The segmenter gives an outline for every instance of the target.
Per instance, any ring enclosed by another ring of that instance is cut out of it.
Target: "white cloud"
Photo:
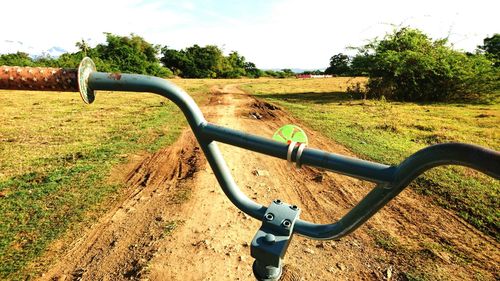
[[[50,0],[46,1],[12,1],[7,4],[10,13],[2,13],[2,23],[8,23],[8,28],[0,29],[0,38],[7,40],[23,42],[25,47],[29,46],[36,50],[45,50],[55,45],[70,50],[74,50],[74,44],[81,39],[91,38],[91,42],[98,43],[104,40],[103,32],[110,32],[125,35],[132,33],[143,35],[149,35],[166,25],[173,28],[189,22],[189,15],[185,15],[171,11],[160,9],[159,3],[144,3],[138,0],[106,1],[90,0],[83,2]],[[8,48],[8,44],[0,42],[0,51],[5,52],[4,48]]]
[[[183,48],[196,43],[201,45],[214,44],[221,46],[227,51],[236,50],[262,68],[290,67],[317,68],[326,66],[331,56],[339,52],[345,52],[345,47],[351,45],[358,46],[377,36],[381,36],[393,28],[390,24],[401,24],[420,28],[434,38],[448,37],[457,48],[472,50],[486,37],[499,32],[500,20],[497,14],[499,7],[498,1],[479,0],[473,1],[393,1],[389,0],[365,1],[288,0],[259,2],[258,8],[239,14],[223,9],[208,0],[170,2],[150,0],[144,1],[137,0],[105,1],[89,0],[85,2],[61,1],[55,0],[35,1],[17,0],[2,4],[2,21],[7,28],[0,29],[0,52],[8,52],[20,49],[33,53],[59,46],[67,50],[74,50],[74,43],[82,39],[90,38],[93,45],[104,41],[103,31],[124,35],[135,33],[156,44],[166,44],[174,48]],[[234,6],[236,2],[227,3]],[[21,46],[17,41],[24,42]]]
[[[435,38],[441,38],[449,35],[450,42],[455,44],[457,48],[472,50],[479,44],[484,37],[499,31],[498,2],[490,1],[474,1],[474,3],[459,1],[308,1],[292,0],[283,2],[273,8],[273,17],[263,25],[258,33],[267,47],[262,49],[258,47],[258,65],[272,66],[265,61],[273,62],[283,66],[297,66],[307,68],[313,68],[327,64],[330,56],[338,52],[342,52],[347,45],[358,46],[364,44],[367,40],[384,34],[394,28],[391,24],[416,27],[421,29]]]

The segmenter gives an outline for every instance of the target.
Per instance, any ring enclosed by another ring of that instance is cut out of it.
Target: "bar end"
[[[91,73],[96,71],[96,67],[93,61],[89,57],[85,57],[80,63],[78,70],[78,84],[80,95],[83,101],[87,104],[91,104],[95,99],[94,90],[88,86],[88,79]]]

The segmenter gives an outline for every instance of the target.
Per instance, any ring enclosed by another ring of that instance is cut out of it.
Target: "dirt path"
[[[40,279],[45,280],[127,280],[131,279],[166,280],[253,280],[249,244],[260,223],[237,210],[223,194],[199,150],[195,148],[192,135],[186,132],[175,145],[123,168],[128,192],[123,201],[71,245],[71,250]],[[498,280],[499,246],[497,242],[483,235],[449,212],[433,205],[425,198],[407,190],[355,233],[339,241],[312,241],[298,236],[294,237],[286,257],[287,268],[283,280],[404,280],[412,277],[450,280]],[[370,190],[372,184],[343,176],[307,168],[300,170],[291,169],[284,161],[220,144],[221,149],[240,188],[250,197],[264,205],[277,198],[297,205],[303,209],[301,217],[319,223],[329,223],[339,218]],[[213,89],[210,104],[202,108],[208,120],[219,124],[268,137],[283,124],[298,123],[282,111],[250,97],[230,84],[221,89]],[[305,128],[312,141],[310,146],[349,155],[348,150]]]

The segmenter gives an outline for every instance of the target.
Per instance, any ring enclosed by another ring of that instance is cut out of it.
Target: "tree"
[[[295,75],[295,73],[290,69],[282,69],[281,72],[283,73],[284,77],[291,77]]]
[[[223,73],[221,73],[221,77],[226,78],[239,78],[246,75],[246,71],[245,67],[246,65],[246,61],[244,56],[240,56],[237,51],[233,51],[224,59],[226,60],[226,64],[224,66]]]
[[[350,75],[353,76],[369,76],[370,70],[373,65],[373,56],[365,52],[360,52],[353,57],[351,61],[350,70]]]
[[[125,72],[152,75],[162,77],[168,77],[173,74],[166,68],[162,67],[158,58],[159,46],[152,45],[139,36],[133,34],[129,36],[118,36],[110,33],[106,33],[106,43],[98,44],[95,48],[91,48],[84,39],[75,44],[80,50],[74,53],[66,53],[57,58],[45,56],[39,57],[33,60],[33,65],[40,66],[76,68],[85,56],[91,57],[99,71],[108,72]]]
[[[168,46],[164,46],[161,50],[162,56],[160,60],[164,66],[168,68],[176,75],[182,76],[182,70],[188,67],[188,65],[192,63],[184,51],[178,51],[174,49],[170,49]]]
[[[263,71],[257,68],[255,64],[251,62],[246,62],[244,68],[245,66],[245,71],[247,76],[251,78],[258,78],[262,76],[263,76]]]
[[[202,47],[196,44],[181,51],[170,49],[167,47],[162,48],[162,57],[160,59],[164,66],[168,68],[178,75],[187,78],[215,78],[222,73],[224,58],[221,50],[217,46],[209,45]]]
[[[300,74],[311,75],[320,75],[327,74],[320,70],[307,70],[305,71],[304,71]]]
[[[29,54],[22,52],[16,52],[18,53],[8,54],[4,54],[0,55],[0,65],[21,66],[35,66],[36,62],[29,56]]]
[[[402,28],[387,35],[381,40],[375,40],[360,49],[360,60],[365,64],[370,63],[366,70],[370,78],[368,85],[368,94],[374,97],[385,96],[386,98],[407,101],[431,101],[459,99],[469,99],[498,90],[499,80],[498,70],[494,70],[492,62],[483,55],[479,54],[470,55],[454,50],[446,45],[447,41],[443,39],[434,41],[418,29]]]
[[[485,38],[483,41],[483,45],[482,46],[478,46],[480,50],[484,51],[487,57],[491,59],[494,63],[495,68],[500,66],[500,34],[494,34],[493,36]]]
[[[340,53],[331,57],[330,62],[330,66],[325,70],[325,74],[339,75],[340,76],[346,75],[350,75],[351,69],[350,65],[351,61],[351,59],[347,55]]]
[[[160,59],[163,64],[177,75],[187,78],[239,78],[243,76],[256,77],[260,77],[263,73],[252,63],[246,61],[245,57],[241,55],[236,51],[232,51],[228,56],[224,56],[221,50],[217,46],[209,45],[203,47],[196,45],[180,50],[169,49],[167,45],[161,49],[162,58]]]
[[[75,45],[86,57],[87,55],[87,54],[90,49],[90,48],[87,42],[83,39],[81,39],[81,41],[75,43]]]
[[[190,68],[186,69],[185,74],[186,77],[195,78],[215,78],[222,73],[223,65],[224,60],[222,52],[217,46],[212,45],[208,45],[204,47],[201,47],[196,44],[186,49],[187,54],[189,59],[193,62]]]
[[[108,64],[108,71],[117,71],[133,73],[153,75],[163,77],[169,76],[173,73],[167,69],[161,66],[158,58],[157,57],[160,47],[149,43],[139,36],[133,34],[129,37],[125,36],[118,36],[110,33],[106,33],[106,44],[99,44],[94,49],[89,51],[92,55],[101,59]]]

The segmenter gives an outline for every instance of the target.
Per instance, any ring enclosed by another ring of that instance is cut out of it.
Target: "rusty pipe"
[[[77,69],[52,68],[32,67],[22,67],[0,66],[0,88],[10,90],[32,90],[49,91],[72,92],[78,91],[77,74]]]
[[[36,67],[0,66],[0,89],[13,90],[31,90],[48,91],[71,92],[79,92],[85,103],[92,103],[95,97],[93,91],[88,86],[88,78],[91,72],[95,72],[95,64],[88,58],[84,58],[77,69],[60,68]]]

